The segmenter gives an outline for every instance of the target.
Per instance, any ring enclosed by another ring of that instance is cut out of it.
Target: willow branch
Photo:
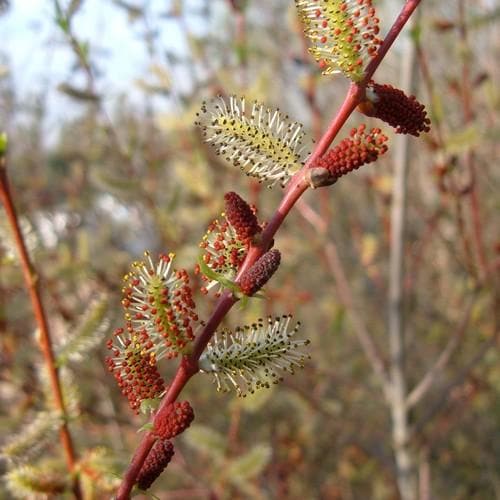
[[[67,466],[71,474],[75,473],[76,457],[72,437],[67,423],[68,417],[63,397],[61,384],[53,350],[49,327],[44,307],[41,298],[39,277],[29,255],[20,226],[8,180],[6,155],[0,155],[0,199],[4,207],[14,238],[15,245],[19,255],[22,272],[31,302],[34,315],[39,331],[39,346],[43,356],[48,374],[52,393],[56,409],[63,419],[60,430],[60,439],[63,449]],[[83,498],[78,477],[74,475],[72,487],[74,494],[77,499]]]
[[[306,177],[307,170],[326,152],[345,123],[364,96],[364,88],[395,39],[421,0],[409,0],[396,20],[380,49],[377,56],[373,58],[367,70],[366,77],[360,84],[351,84],[344,101],[339,110],[322,136],[302,169],[295,174],[289,182],[282,201],[262,233],[261,239],[258,245],[251,247],[236,277],[236,283],[244,271],[250,267],[269,247],[274,236],[295,204],[309,187]],[[174,401],[188,381],[198,370],[198,360],[219,324],[237,300],[229,291],[220,297],[215,310],[195,342],[193,350],[190,356],[183,358],[170,387],[153,419],[158,418],[163,415],[170,403]],[[139,445],[125,474],[116,496],[116,500],[124,500],[128,499],[142,465],[155,441],[154,435],[147,433]]]

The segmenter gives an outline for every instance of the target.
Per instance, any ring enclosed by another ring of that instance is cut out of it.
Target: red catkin
[[[261,231],[261,230],[254,212],[248,203],[235,192],[229,192],[224,195],[225,205],[225,214],[227,219],[232,226],[234,228],[239,239],[244,242],[256,234]]]
[[[142,466],[137,478],[137,485],[142,490],[147,490],[159,476],[163,471],[171,460],[174,453],[174,449],[173,445],[170,441],[159,439],[154,445]]]
[[[281,259],[281,253],[276,249],[272,249],[261,256],[241,277],[239,285],[241,290],[245,295],[250,296],[254,294],[262,288],[272,276],[279,266]]]
[[[159,396],[165,389],[164,381],[157,368],[156,358],[152,349],[153,345],[149,336],[145,331],[135,332],[129,322],[126,327],[130,333],[131,338],[123,339],[124,328],[120,328],[115,331],[114,338],[123,337],[116,345],[111,338],[106,344],[113,355],[106,358],[106,365],[115,378],[123,394],[128,400],[130,407],[135,413],[139,413],[141,402],[146,399],[153,399]]]
[[[313,168],[323,168],[329,171],[333,183],[340,177],[364,165],[376,161],[379,155],[384,154],[387,150],[387,137],[383,134],[379,128],[372,128],[367,134],[365,124],[351,130],[350,136],[344,139],[337,145],[316,161]]]
[[[190,425],[194,418],[194,412],[188,401],[176,402],[169,405],[165,412],[163,412],[155,419],[154,428],[156,434],[163,439],[170,439],[180,434]]]
[[[418,137],[422,132],[428,132],[430,129],[430,120],[427,115],[424,105],[418,102],[415,96],[408,96],[402,91],[387,84],[382,85],[372,82],[367,87],[366,100],[360,104],[358,109],[365,115],[378,118],[395,128],[396,133],[406,134],[410,134]]]

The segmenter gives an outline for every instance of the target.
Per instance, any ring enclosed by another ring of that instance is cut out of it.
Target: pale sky
[[[52,0],[11,0],[11,7],[7,14],[0,16],[0,63],[7,57],[18,97],[23,97],[43,88],[49,89],[48,100],[50,111],[48,128],[57,124],[61,118],[79,113],[79,105],[55,90],[60,83],[67,82],[74,84],[78,82],[70,72],[74,57],[64,42],[64,36],[54,22],[54,9]],[[144,26],[141,22],[130,23],[125,12],[114,5],[112,0],[84,0],[83,6],[74,17],[73,24],[75,32],[90,43],[92,56],[103,73],[97,83],[98,90],[103,90],[107,98],[105,105],[112,106],[113,99],[125,91],[134,101],[142,98],[134,83],[135,79],[146,76],[149,62],[141,35],[144,31]],[[177,52],[185,50],[184,41],[176,23],[159,17],[159,13],[165,13],[172,2],[165,0],[150,0],[149,5],[153,12],[152,23],[159,23],[159,47],[161,51],[166,49]],[[199,5],[199,0],[193,0],[184,4]],[[69,0],[60,0],[64,6]],[[143,4],[136,0],[128,3]],[[160,62],[165,58],[159,53]],[[0,115],[0,129],[3,120]]]

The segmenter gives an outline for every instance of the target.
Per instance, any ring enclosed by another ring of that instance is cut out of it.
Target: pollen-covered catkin
[[[281,260],[281,253],[276,249],[272,249],[264,254],[242,275],[239,283],[241,291],[246,295],[251,296],[260,290],[272,276],[278,268]]]
[[[225,214],[228,221],[234,228],[239,239],[245,242],[256,234],[261,231],[256,215],[248,203],[235,192],[229,192],[224,195],[225,205]]]
[[[424,106],[413,95],[408,96],[401,90],[387,84],[382,85],[372,82],[367,86],[366,96],[366,100],[360,104],[359,110],[367,116],[379,118],[386,123],[395,128],[396,133],[405,134],[410,134],[418,137],[421,132],[429,132],[431,123]]]
[[[154,430],[157,435],[163,439],[171,439],[181,433],[187,428],[189,427],[194,418],[194,412],[188,401],[171,403],[165,411],[158,415],[154,423]]]
[[[153,483],[163,471],[171,460],[174,454],[174,448],[172,443],[167,440],[161,439],[157,440],[147,457],[137,477],[137,485],[142,490],[146,490],[150,488]]]

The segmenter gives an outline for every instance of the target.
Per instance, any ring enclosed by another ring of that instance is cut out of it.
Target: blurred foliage
[[[57,2],[53,34],[75,56],[66,80],[53,85],[66,95],[65,105],[75,111],[46,137],[51,112],[44,87],[32,87],[28,96],[20,93],[8,67],[16,47],[0,46],[0,129],[9,136],[8,166],[20,219],[43,284],[44,301],[62,365],[70,372],[72,425],[88,498],[101,498],[112,490],[139,439],[136,431],[144,419],[131,415],[103,361],[106,354],[104,339],[96,348],[93,332],[102,337],[118,325],[112,314],[96,309],[105,296],[110,311],[119,309],[121,277],[146,248],[153,253],[175,251],[181,264],[192,271],[199,255],[198,244],[209,222],[221,212],[224,192],[234,190],[259,207],[259,219],[268,219],[280,198],[280,189],[266,190],[231,168],[206,145],[192,123],[203,100],[218,93],[242,95],[278,107],[313,131],[318,124],[324,127],[341,102],[347,86],[342,78],[323,78],[307,54],[291,1],[249,0],[241,10],[228,0],[158,3],[113,1],[117,16],[126,15],[131,27],[139,26],[149,60],[144,74],[131,83],[131,94],[109,96],[103,77],[109,69],[99,54],[97,41],[80,39],[73,30],[78,27],[86,2]],[[291,313],[303,323],[301,335],[311,339],[311,363],[277,387],[240,401],[216,392],[208,377],[194,377],[184,392],[196,411],[195,425],[176,441],[176,457],[151,491],[165,500],[179,491],[187,498],[265,498],[380,499],[397,498],[388,411],[379,387],[353,333],[352,314],[341,302],[323,251],[327,242],[334,243],[355,298],[354,311],[363,321],[387,360],[386,317],[392,168],[390,157],[344,179],[329,190],[307,193],[306,201],[328,221],[325,231],[316,230],[295,209],[274,242],[284,256],[280,271],[266,288],[267,300],[235,307],[225,321],[227,327],[254,321],[260,315]],[[498,334],[497,302],[500,241],[498,218],[499,203],[498,140],[499,123],[498,10],[491,2],[466,3],[462,19],[458,3],[425,1],[418,31],[420,80],[418,93],[433,118],[433,131],[418,141],[411,140],[411,165],[406,250],[407,375],[410,388],[418,383],[457,330],[470,299],[473,303],[469,324],[453,357],[412,415],[412,448],[421,468],[428,465],[433,498],[483,499],[500,497],[500,366],[497,348],[478,354]],[[6,221],[0,217],[0,445],[5,445],[47,406],[30,305]],[[398,44],[377,73],[377,80],[397,84],[401,54]],[[32,464],[9,475],[5,484],[33,485],[41,472]],[[377,1],[383,31],[388,26],[401,2]],[[174,27],[185,48],[161,45],[157,33]],[[51,461],[45,487],[64,490],[67,485]],[[198,295],[199,315],[206,319],[214,300]],[[162,366],[166,380],[175,372],[175,361]],[[464,119],[464,98],[470,103],[470,117]],[[5,485],[0,485],[0,498],[10,498]],[[9,2],[2,1],[0,14],[8,14]],[[61,458],[56,442],[50,442],[52,453]],[[361,117],[355,114],[348,125],[359,125]]]

